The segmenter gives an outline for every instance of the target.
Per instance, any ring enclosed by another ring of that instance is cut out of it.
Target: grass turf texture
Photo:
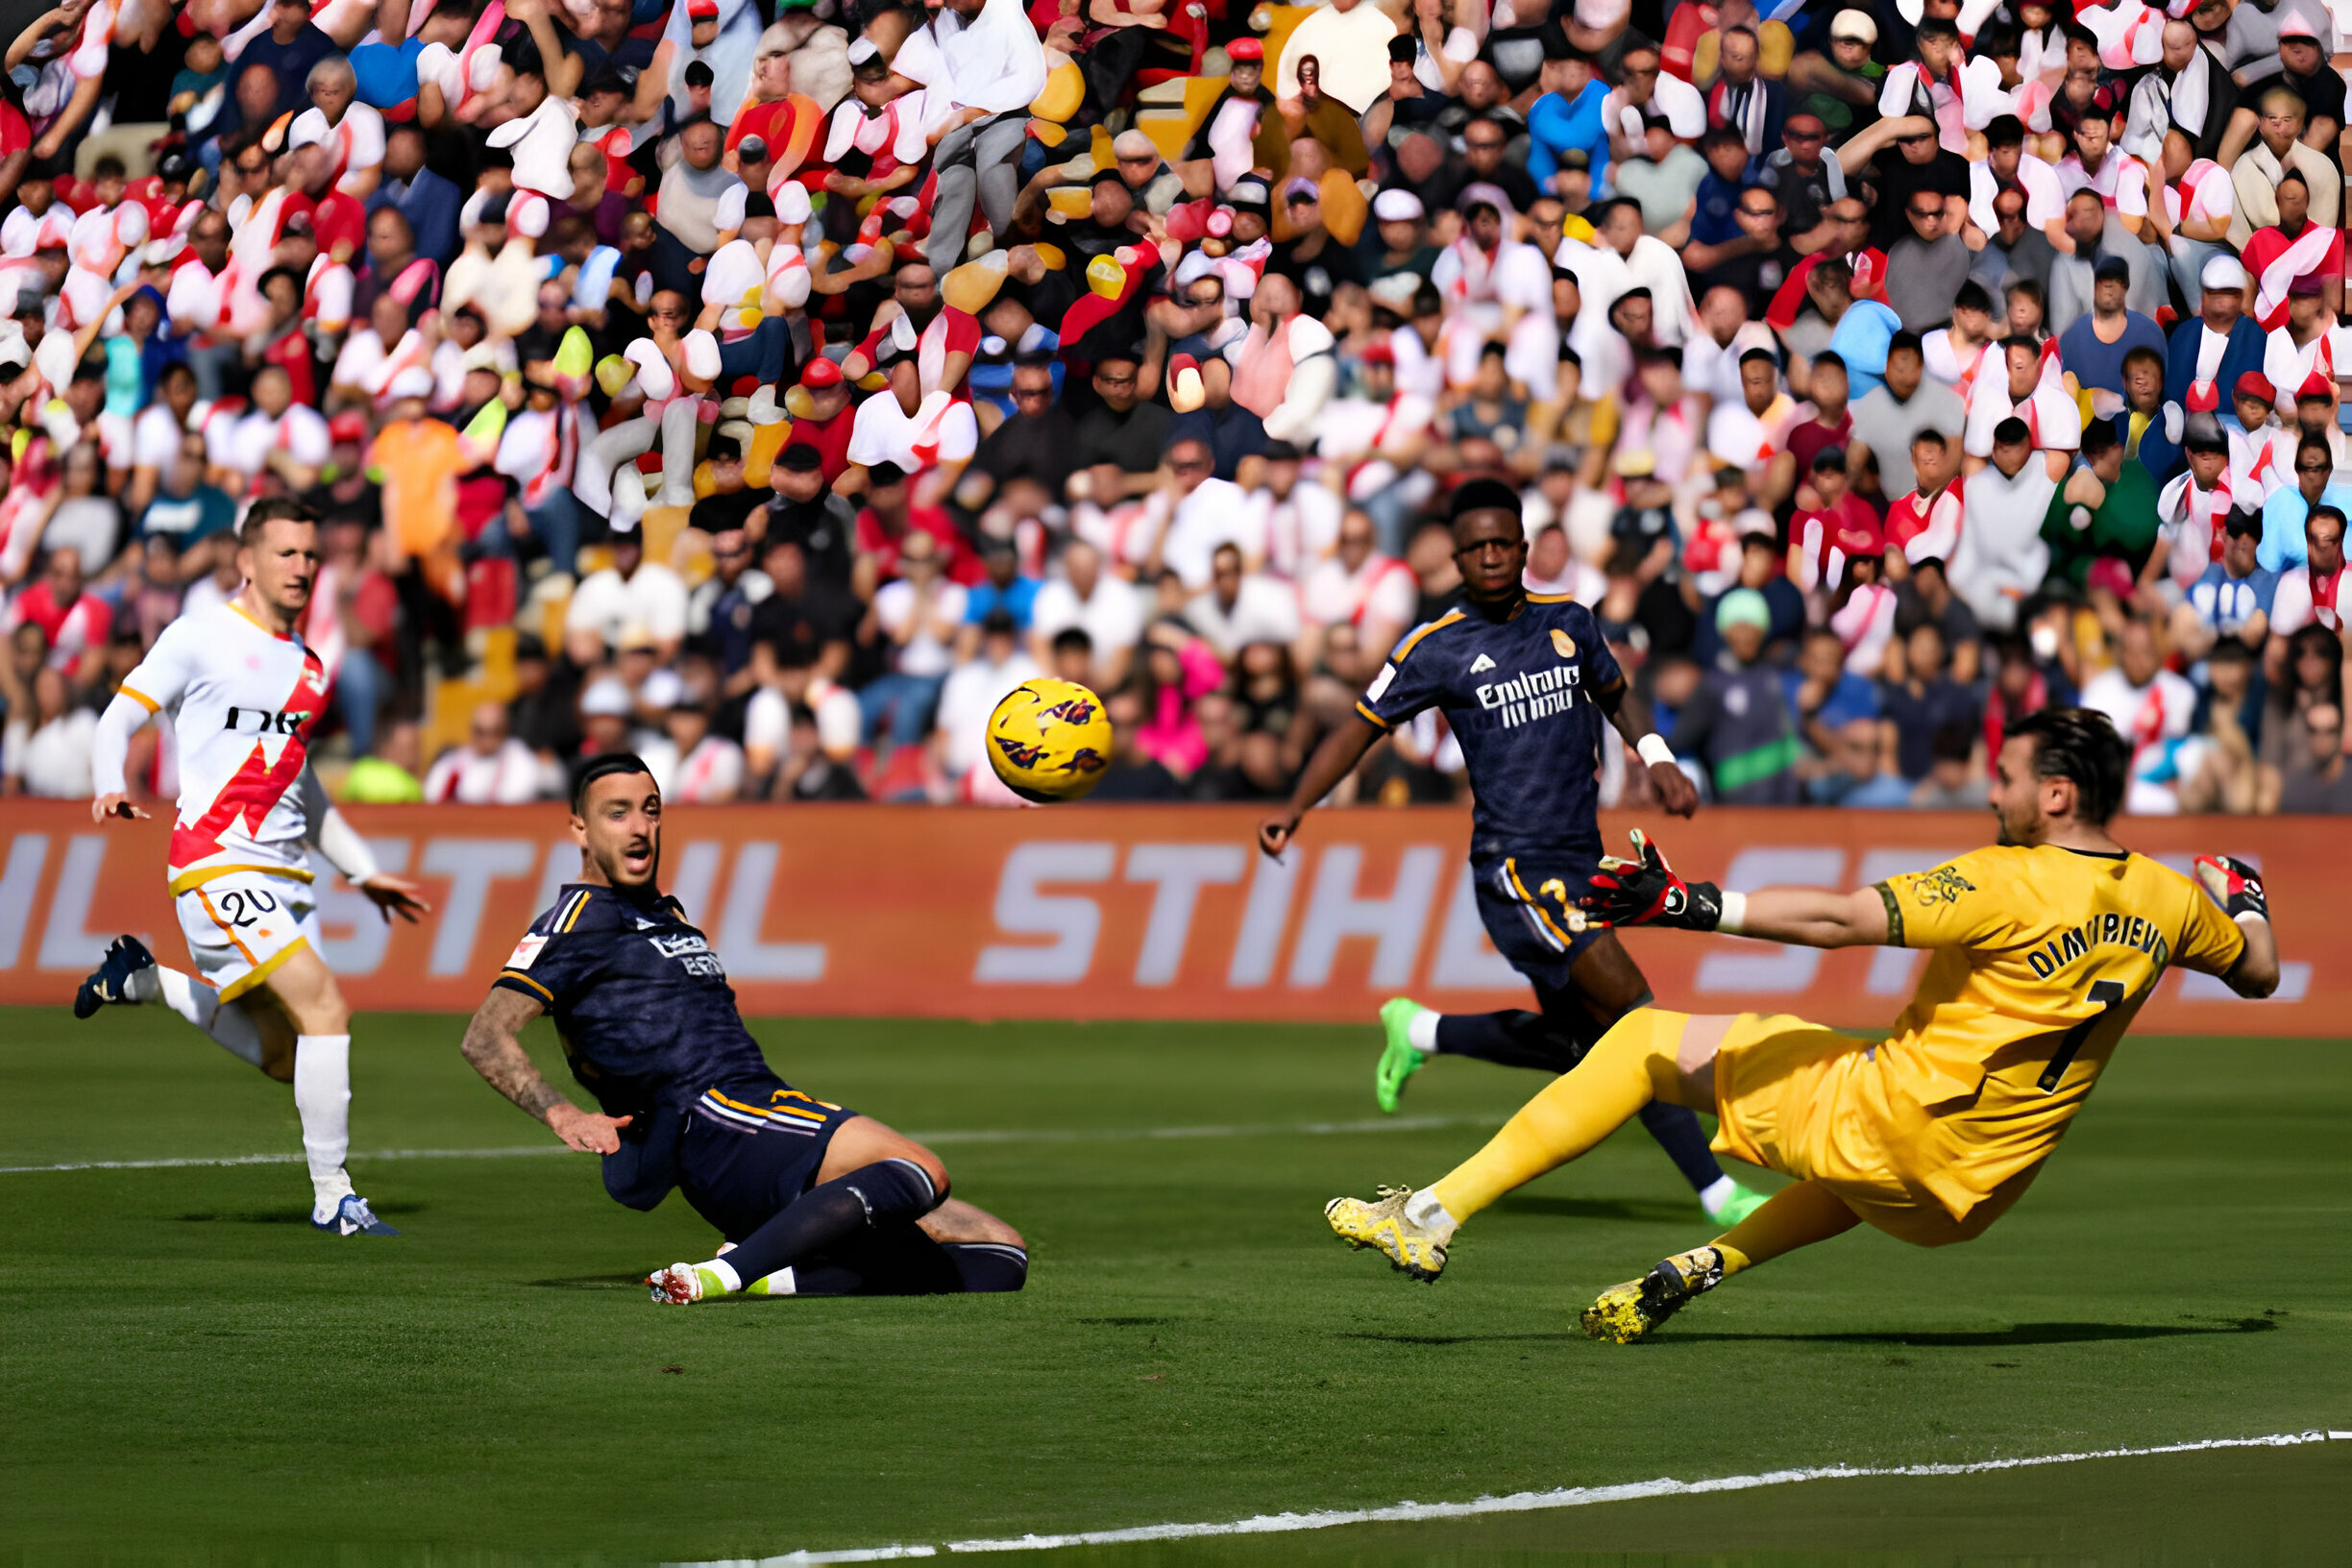
[[[610,1204],[587,1157],[353,1161],[360,1188],[405,1237],[346,1243],[312,1234],[300,1164],[0,1175],[0,1560],[408,1561],[676,1559],[1105,1528],[1825,1464],[1951,1462],[2348,1425],[2344,1231],[2352,1079],[2340,1043],[2132,1041],[2036,1189],[1981,1242],[1929,1254],[1864,1230],[1731,1283],[1643,1348],[1590,1345],[1572,1319],[1596,1290],[1711,1234],[1666,1162],[1635,1129],[1505,1202],[1467,1230],[1445,1281],[1419,1287],[1330,1239],[1316,1211],[1329,1194],[1441,1173],[1542,1080],[1472,1063],[1437,1062],[1409,1086],[1405,1114],[1461,1124],[1318,1136],[1118,1137],[1124,1130],[1368,1120],[1376,1029],[790,1021],[754,1025],[787,1078],[916,1133],[1039,1130],[1062,1139],[942,1139],[959,1192],[1017,1223],[1036,1253],[1030,1289],[1018,1297],[650,1306],[634,1281],[650,1266],[708,1254],[712,1235],[677,1198],[648,1216]],[[1871,1517],[1926,1513],[1935,1561],[1967,1550],[1968,1497],[1986,1500],[1985,1551],[2010,1549],[2020,1517],[2095,1521],[2192,1508],[2243,1513],[2269,1493],[2341,1514],[2345,1444],[1925,1482],[1853,1482],[1479,1521],[1067,1554],[1058,1562],[1518,1561],[1536,1550],[1707,1550],[1669,1523],[1721,1521],[1720,1551],[1874,1544]],[[299,1152],[291,1097],[156,1008],[75,1024],[62,1009],[0,1013],[0,1164]],[[451,1018],[367,1017],[355,1028],[355,1148],[513,1148],[547,1137],[472,1076]]]

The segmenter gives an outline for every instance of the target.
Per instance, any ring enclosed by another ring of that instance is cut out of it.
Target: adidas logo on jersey
[[[1496,669],[1496,664],[1489,656],[1482,652],[1477,657],[1469,668],[1469,674],[1474,674]]]

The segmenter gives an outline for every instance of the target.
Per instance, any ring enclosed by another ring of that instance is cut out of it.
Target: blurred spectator
[[[976,656],[955,668],[940,689],[934,743],[935,762],[959,798],[1009,800],[987,765],[987,722],[998,701],[1019,685],[1043,674],[1035,660],[1022,649],[1018,625],[1010,612],[1000,607],[991,612],[980,625]]]
[[[1928,772],[1914,789],[1910,803],[1916,809],[1944,810],[1980,810],[1989,804],[1990,785],[1972,727],[1954,723],[1939,728],[1929,742],[1930,764]]]
[[[910,531],[896,550],[896,565],[904,575],[883,584],[874,594],[867,621],[886,642],[889,668],[858,692],[868,740],[879,734],[887,718],[893,746],[919,745],[930,733],[939,692],[954,664],[954,649],[966,614],[966,589],[943,577],[940,550],[930,532]]]
[[[1881,770],[1915,784],[1928,776],[1934,757],[1934,737],[1951,728],[1973,733],[1980,722],[1979,703],[1972,690],[1948,676],[1946,642],[1942,626],[1932,620],[1919,622],[1902,640],[1902,676],[1880,682],[1879,706],[1885,727]]]
[[[2284,782],[2279,804],[2281,812],[2299,814],[2352,814],[2352,777],[2348,777],[2343,747],[2344,730],[2341,707],[2332,703],[2318,703],[2304,712],[2304,723],[2309,736],[2311,767],[2291,772]]]
[[[745,750],[734,741],[712,731],[709,712],[702,699],[683,689],[663,715],[661,734],[639,747],[665,799],[683,804],[711,804],[731,802],[739,796],[746,775]]]
[[[600,663],[608,650],[618,649],[626,632],[637,628],[651,638],[662,662],[676,656],[688,627],[688,592],[675,572],[663,564],[646,561],[642,533],[637,527],[615,527],[610,542],[610,565],[584,577],[571,599],[564,618],[567,646],[574,661],[587,667]]]
[[[2193,776],[2204,742],[2190,737],[2197,704],[2196,693],[2185,678],[2164,667],[2156,632],[2145,622],[2127,621],[2114,649],[2116,662],[2084,684],[2082,705],[2104,712],[2133,749],[2126,809],[2141,814],[2169,814],[2179,809],[2175,787],[2183,776]]]
[[[1088,635],[1090,660],[1090,683],[1101,692],[1115,691],[1125,684],[1143,626],[1144,608],[1135,588],[1123,579],[1104,573],[1102,552],[1091,541],[1074,535],[1064,544],[1059,554],[1060,575],[1046,579],[1038,589],[1031,610],[1030,648],[1041,665],[1055,662],[1049,655],[1057,638],[1071,628],[1082,629]]]
[[[1802,751],[1778,672],[1760,662],[1771,615],[1760,593],[1738,587],[1723,597],[1714,613],[1726,651],[1717,666],[1704,674],[1691,701],[1679,711],[1668,743],[1678,754],[1703,762],[1716,800],[1736,804],[1794,804],[1801,798],[1798,765]]]
[[[424,798],[422,784],[416,775],[421,763],[422,727],[412,721],[398,721],[386,726],[380,745],[373,754],[357,759],[346,772],[340,793],[343,799],[362,804],[394,804],[421,802]]]
[[[1209,585],[1186,600],[1184,619],[1219,659],[1230,660],[1249,644],[1290,645],[1302,634],[1298,595],[1269,575],[1246,570],[1241,548],[1230,542],[1218,545],[1212,553]]]
[[[51,550],[39,579],[11,600],[2,625],[12,632],[22,624],[37,625],[44,634],[48,665],[65,674],[71,686],[86,686],[98,677],[104,645],[111,626],[113,611],[104,600],[86,590],[80,554],[70,547]]]
[[[96,727],[95,712],[73,703],[64,674],[51,663],[37,671],[30,681],[31,711],[9,716],[7,736],[0,740],[0,793],[64,798],[86,798],[91,794],[91,762]]]
[[[504,706],[495,702],[484,702],[477,706],[470,723],[467,743],[445,751],[429,771],[423,785],[424,798],[429,802],[478,805],[527,803],[540,796],[541,769],[530,748],[509,732],[509,716]]]

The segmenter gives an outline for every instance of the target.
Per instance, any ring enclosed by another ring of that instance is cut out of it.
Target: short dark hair
[[[1955,20],[1948,18],[1923,16],[1915,27],[1915,37],[1922,41],[1936,38],[1957,41],[1959,35]]]
[[[600,754],[585,759],[575,768],[572,782],[571,806],[575,815],[582,814],[588,790],[597,779],[614,774],[642,773],[651,777],[651,769],[634,752],[613,752]]]
[[[2029,739],[2034,745],[2033,768],[2037,778],[2062,778],[2076,785],[2078,818],[2095,825],[2105,825],[2122,805],[2131,752],[2106,715],[2092,708],[2052,706],[2030,715],[2007,726],[2004,739]]]
[[[2021,121],[2016,114],[2001,114],[1994,117],[1986,127],[1986,140],[1990,148],[2023,145],[2025,132]]]
[[[2079,449],[2086,458],[2103,454],[2119,445],[2118,431],[2112,420],[2095,418],[2084,422]]]
[[[2224,537],[2249,537],[2260,538],[2263,530],[2262,519],[2259,514],[2242,507],[2232,508],[2225,521],[2224,527]],[[2305,527],[2309,527],[2308,516]]]
[[[301,502],[289,497],[270,497],[255,502],[248,509],[238,527],[239,545],[251,545],[258,541],[269,522],[284,520],[316,526],[318,520],[315,511]]]
[[[1890,337],[1885,355],[1890,359],[1899,353],[1908,353],[1924,356],[1921,335],[1906,329],[1896,332]]]
[[[2312,508],[2306,518],[2305,528],[2307,534],[2314,524],[2324,518],[2331,518],[2336,522],[2340,540],[2344,536],[2346,526],[2345,512],[2331,504],[2322,503]]]
[[[1482,510],[1507,510],[1514,519],[1522,517],[1522,503],[1518,491],[1501,479],[1482,477],[1468,480],[1454,492],[1449,502],[1448,518],[1449,525],[1457,525],[1469,513]]]
[[[2030,445],[2032,438],[2031,428],[2021,419],[2012,416],[2002,420],[1996,425],[1993,431],[1993,441],[1996,446]]]
[[[1992,304],[1990,296],[1982,283],[1972,278],[1963,282],[1953,297],[1952,306],[1954,309],[1969,308],[1991,313]]]

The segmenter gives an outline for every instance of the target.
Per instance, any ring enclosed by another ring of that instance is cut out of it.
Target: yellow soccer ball
[[[987,753],[996,774],[1013,792],[1033,802],[1047,803],[1081,799],[1100,782],[1112,755],[1113,730],[1100,697],[1082,684],[1055,678],[1039,678],[1025,682],[1004,698],[992,713],[987,728]]]

